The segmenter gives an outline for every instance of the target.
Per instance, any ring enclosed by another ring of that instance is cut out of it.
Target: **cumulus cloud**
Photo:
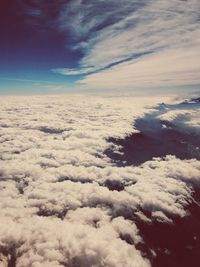
[[[134,266],[143,267],[152,266],[141,248],[145,245],[142,233],[138,226],[138,222],[145,222],[151,224],[158,222],[168,225],[174,224],[174,218],[182,218],[188,215],[187,207],[193,200],[193,190],[200,186],[200,164],[196,159],[181,160],[169,155],[163,159],[156,158],[146,162],[140,166],[131,166],[119,167],[106,156],[104,152],[111,144],[106,140],[111,136],[118,138],[122,138],[138,130],[132,126],[136,119],[151,111],[155,110],[153,106],[164,99],[157,98],[102,97],[77,95],[73,96],[3,97],[1,101],[0,123],[1,127],[0,136],[1,147],[0,154],[1,159],[0,168],[0,266],[6,266],[12,263],[19,267],[32,266],[87,266],[130,267]]]

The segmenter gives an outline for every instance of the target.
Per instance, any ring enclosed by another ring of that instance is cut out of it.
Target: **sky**
[[[112,90],[119,91],[155,88],[165,89],[186,88],[199,89],[200,80],[200,0],[125,0],[121,1],[111,0],[59,0],[55,1],[39,0],[1,0],[0,7],[0,94],[10,93],[14,94],[23,93],[51,93],[86,90]]]

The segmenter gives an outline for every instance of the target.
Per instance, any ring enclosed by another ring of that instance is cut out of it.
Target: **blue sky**
[[[184,0],[126,0],[122,1],[110,0],[59,0],[55,1],[39,0],[2,0],[0,6],[0,93],[44,93],[87,90],[131,90],[160,87],[168,87],[175,88],[179,87],[198,88],[200,81],[200,0]]]

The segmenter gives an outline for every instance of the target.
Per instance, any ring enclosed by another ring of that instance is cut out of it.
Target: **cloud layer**
[[[6,266],[12,263],[19,267],[32,266],[51,266],[116,267],[120,266],[125,267],[133,266],[146,267],[152,265],[141,249],[145,244],[137,225],[138,220],[150,224],[156,221],[168,224],[173,224],[176,217],[182,218],[188,215],[187,207],[193,200],[193,190],[200,186],[200,163],[196,160],[181,160],[169,155],[164,159],[156,158],[140,166],[118,167],[103,153],[110,145],[107,141],[107,137],[123,137],[137,130],[131,127],[134,120],[153,110],[152,106],[164,99],[156,98],[150,99],[145,98],[115,97],[76,96],[61,97],[54,96],[42,97],[5,97],[1,99],[0,134],[1,149],[0,182],[1,191],[0,200],[0,266]],[[165,120],[171,118],[171,114],[166,114]],[[119,146],[111,148],[119,152]],[[192,127],[195,127],[192,118],[191,120]]]

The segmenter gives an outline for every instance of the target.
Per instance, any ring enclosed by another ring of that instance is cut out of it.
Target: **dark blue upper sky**
[[[0,90],[4,93],[29,93],[65,91],[72,89],[76,90],[81,88],[98,89],[131,89],[151,87],[188,86],[198,86],[200,66],[200,44],[199,39],[200,33],[199,22],[200,2],[196,0],[185,1],[177,0],[168,1],[148,0],[126,0],[122,1],[110,0],[51,0],[0,0]]]
[[[40,1],[27,1],[1,0],[0,7],[0,34],[1,38],[0,47],[0,87],[2,91],[6,90],[15,92],[16,88],[20,91],[24,86],[24,90],[33,89],[34,85],[38,86],[38,83],[45,84],[51,83],[56,85],[61,84],[70,84],[74,81],[74,77],[70,76],[66,77],[52,72],[50,69],[68,67],[75,67],[81,55],[81,51],[73,51],[65,33],[57,31],[55,27],[49,25],[54,15],[54,10],[57,5],[52,6],[49,11],[49,18],[44,19],[44,23],[40,16],[35,18],[27,13],[35,6],[41,8]],[[45,11],[49,4],[44,4],[43,8]]]

